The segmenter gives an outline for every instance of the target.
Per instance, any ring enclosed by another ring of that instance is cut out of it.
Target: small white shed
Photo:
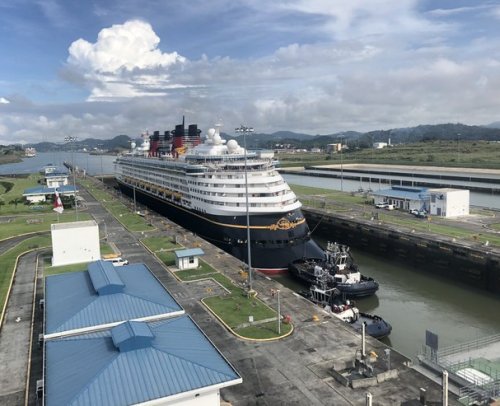
[[[441,188],[439,189],[429,189],[430,199],[430,214],[433,215],[445,217],[469,216],[470,196],[469,190],[446,188]]]
[[[58,266],[95,261],[101,258],[100,250],[99,231],[97,222],[93,220],[66,223],[59,223],[51,224],[52,250],[53,251],[52,262],[52,266]]]
[[[198,256],[204,255],[204,251],[199,248],[180,250],[175,251],[176,261],[176,267],[180,270],[194,269],[198,267],[199,262],[198,261]]]

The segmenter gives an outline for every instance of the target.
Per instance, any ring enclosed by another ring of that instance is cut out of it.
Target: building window
[[[192,256],[190,257],[189,258],[189,264],[192,264],[196,261],[194,261],[194,257]]]

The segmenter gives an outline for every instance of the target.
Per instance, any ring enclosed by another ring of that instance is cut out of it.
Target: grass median
[[[256,297],[248,296],[246,291],[220,272],[204,261],[200,259],[198,268],[189,270],[175,271],[175,277],[184,282],[190,282],[211,279],[215,281],[224,288],[225,294],[205,297],[201,301],[234,332],[243,338],[256,340],[261,339],[276,339],[290,333],[293,325],[281,323],[281,333],[278,335],[278,325],[277,312]],[[171,240],[165,240],[166,237],[150,237],[140,241],[145,245],[167,266],[175,266],[175,255],[174,251],[177,247]],[[211,291],[208,287],[207,292]],[[254,319],[251,323],[250,318]]]
[[[87,179],[80,179],[79,183],[85,187],[89,193],[105,207],[120,223],[130,231],[135,232],[146,232],[154,230],[154,227],[147,223],[145,218],[131,211],[130,208],[118,200],[117,197],[105,190],[99,184],[99,186]]]
[[[50,236],[34,236],[26,239],[0,255],[0,302],[2,306],[2,314],[4,308],[13,273],[14,273],[18,256],[32,250],[44,247],[49,247],[51,244]]]

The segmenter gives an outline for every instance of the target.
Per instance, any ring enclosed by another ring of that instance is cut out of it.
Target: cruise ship
[[[301,258],[324,258],[324,251],[311,239],[309,229],[301,210],[301,203],[274,166],[273,151],[247,151],[234,140],[226,141],[221,138],[219,127],[209,129],[203,139],[196,123],[185,128],[184,124],[176,125],[175,130],[142,135],[142,145],[131,144],[131,152],[117,157],[115,164],[115,176],[121,191],[139,201],[247,263],[247,226],[250,230],[252,267],[268,274],[286,273],[289,263]],[[249,224],[247,222],[245,185],[245,170],[247,175]]]

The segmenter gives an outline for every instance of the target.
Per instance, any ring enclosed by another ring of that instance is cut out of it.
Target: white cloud
[[[170,83],[168,69],[174,65],[183,63],[187,60],[176,52],[168,53],[163,53],[158,47],[160,40],[149,23],[137,20],[133,20],[101,30],[95,43],[91,43],[82,39],[73,42],[69,49],[68,66],[69,70],[80,74],[83,80],[91,90],[90,100],[137,97],[136,96],[165,94],[165,90],[178,85]]]
[[[9,104],[10,102],[9,100],[3,97],[0,97],[0,104]]]

